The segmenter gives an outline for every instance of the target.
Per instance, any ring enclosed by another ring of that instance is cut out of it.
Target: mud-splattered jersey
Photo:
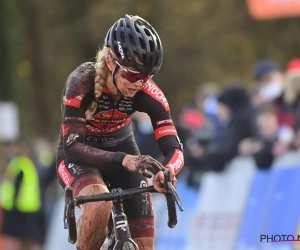
[[[183,153],[181,144],[171,118],[169,105],[167,100],[163,93],[151,79],[133,98],[123,97],[116,102],[105,87],[102,94],[97,100],[94,96],[94,85],[95,69],[93,63],[88,62],[81,65],[72,72],[68,78],[63,91],[62,104],[62,114],[63,122],[61,127],[59,148],[63,148],[65,157],[72,163],[93,166],[98,166],[105,163],[121,164],[125,155],[119,152],[110,152],[101,150],[101,140],[104,138],[112,139],[126,137],[131,132],[130,127],[130,122],[132,114],[136,111],[147,113],[151,119],[156,139],[161,150],[165,158],[163,165],[174,168],[175,173],[178,173],[184,163]],[[86,111],[92,102],[96,102],[97,108],[92,118],[86,119]],[[95,140],[100,142],[99,148],[95,147]],[[95,138],[92,145],[90,138]]]

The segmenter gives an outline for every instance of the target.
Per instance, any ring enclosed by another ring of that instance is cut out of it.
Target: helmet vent
[[[140,46],[141,44],[142,49],[146,49],[145,41],[141,38],[139,38]]]
[[[158,42],[156,38],[155,38],[157,42],[156,41],[157,47],[157,51],[160,51],[161,47],[160,49],[160,42]]]
[[[139,55],[136,51],[132,52],[134,53],[134,55],[136,63],[141,64],[139,65],[143,65],[142,61],[141,63],[139,59]]]
[[[152,40],[150,40],[149,43],[150,47],[150,51],[153,52],[154,52],[154,44]]]
[[[139,28],[135,25],[136,26],[134,26],[137,33],[141,33]]]
[[[151,36],[151,32],[146,28],[145,27],[144,32],[145,32],[147,36]]]
[[[144,22],[140,19],[139,19],[136,21],[138,25],[143,26],[144,24]]]
[[[128,61],[132,61],[131,60],[130,54],[127,48],[124,48],[124,50],[125,56]]]
[[[120,37],[121,37],[121,41],[125,43],[125,36],[124,32],[121,32]]]
[[[113,32],[113,40],[117,40],[117,33],[115,29]]]
[[[136,45],[133,37],[132,34],[129,34],[129,40],[131,45]]]

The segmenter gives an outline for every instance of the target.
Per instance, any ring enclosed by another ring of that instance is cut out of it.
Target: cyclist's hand
[[[161,171],[157,173],[154,178],[153,183],[155,190],[160,193],[164,193],[168,192],[163,186],[165,179],[163,171]],[[177,182],[177,180],[175,176],[174,171],[172,168],[166,168],[165,171],[169,172],[170,176],[169,175],[170,180],[175,188],[176,188]]]
[[[151,174],[146,171],[148,171],[153,172],[151,173],[155,174],[164,169],[163,165],[148,155],[132,156],[134,155],[126,155],[122,163],[123,167],[129,171],[139,173],[145,176],[145,177],[152,178]]]

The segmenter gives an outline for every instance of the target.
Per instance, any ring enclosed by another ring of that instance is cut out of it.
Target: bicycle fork
[[[119,196],[115,196],[119,198],[117,198],[113,200],[112,218],[113,222],[113,226],[112,235],[109,235],[105,241],[106,241],[103,245],[101,249],[102,250],[139,250],[139,249],[136,243],[131,239],[131,235],[128,224],[127,216],[125,215],[122,202],[124,200]],[[117,193],[121,191],[118,189],[113,189],[112,192],[116,192]],[[112,248],[114,241],[115,241],[114,247]]]

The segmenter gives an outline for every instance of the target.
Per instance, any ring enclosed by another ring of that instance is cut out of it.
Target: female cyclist
[[[61,127],[59,144],[57,152],[57,171],[62,187],[73,186],[74,196],[83,196],[109,192],[109,188],[120,188],[125,189],[148,185],[149,171],[155,175],[153,183],[157,192],[167,192],[161,185],[164,181],[163,169],[170,173],[170,180],[176,185],[176,175],[184,164],[182,147],[171,119],[169,105],[163,93],[151,79],[154,74],[158,72],[161,66],[163,57],[163,50],[159,36],[150,24],[138,16],[126,16],[118,20],[109,30],[106,36],[104,47],[97,52],[95,63],[90,62],[84,63],[77,68],[69,75],[63,91],[62,110],[63,123]],[[93,202],[81,206],[83,213],[77,224],[78,232],[77,249],[84,250],[98,250],[104,241],[107,233],[107,224],[112,206],[112,202]],[[144,194],[124,201],[124,209],[127,216],[132,237],[141,249],[154,250],[154,229],[152,203],[152,198],[150,194]],[[162,164],[149,156],[139,154],[139,150],[135,141],[130,121],[132,114],[136,111],[145,112],[150,116],[158,144],[165,158]]]

